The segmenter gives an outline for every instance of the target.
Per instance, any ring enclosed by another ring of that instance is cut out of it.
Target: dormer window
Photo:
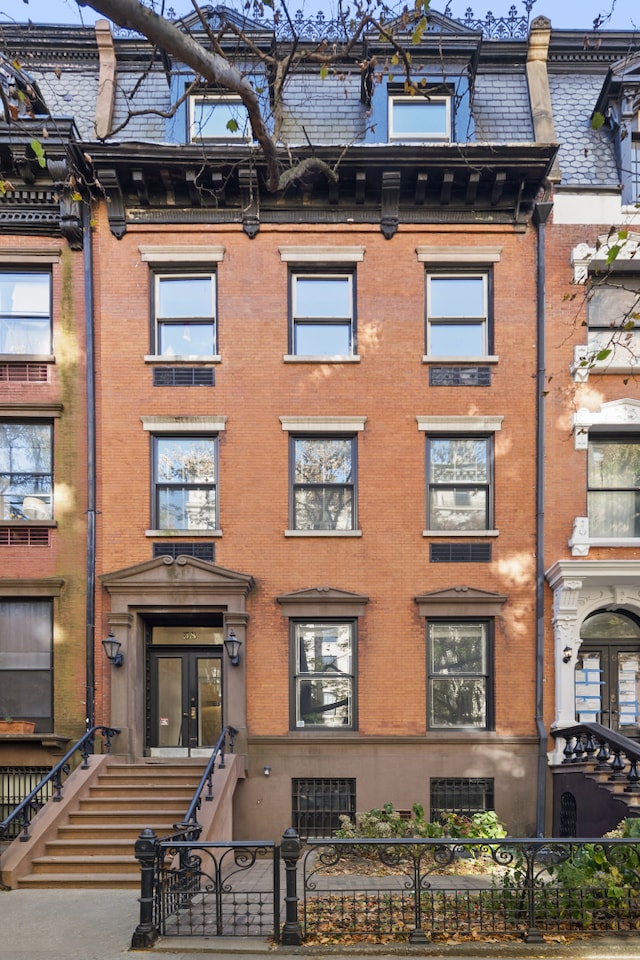
[[[389,94],[389,141],[442,141],[449,142],[451,138],[451,97],[442,95],[432,96],[419,91],[414,94]]]
[[[640,203],[640,132],[632,135],[631,173],[632,187],[632,195],[636,203]],[[640,129],[640,118],[638,124]]]
[[[191,142],[212,141],[250,141],[251,133],[247,111],[240,98],[232,94],[214,94],[208,93],[191,97],[189,101],[189,129]]]

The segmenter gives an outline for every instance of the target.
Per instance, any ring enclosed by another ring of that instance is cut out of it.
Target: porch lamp
[[[232,628],[224,642],[225,650],[232,666],[238,666],[240,661],[240,653],[241,641],[236,636]]]
[[[563,649],[562,654],[563,652],[563,659],[562,657],[564,663],[568,663],[571,659],[572,655],[572,648],[567,644]]]
[[[101,641],[107,658],[114,667],[121,667],[123,663],[123,654],[120,652],[121,644],[115,637],[111,629],[107,637]]]

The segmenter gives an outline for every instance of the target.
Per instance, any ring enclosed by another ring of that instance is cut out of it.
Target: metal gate
[[[271,841],[251,844],[240,842],[221,843],[189,841],[160,841],[157,845],[155,905],[155,926],[161,936],[256,937],[279,939],[280,919],[280,847]]]

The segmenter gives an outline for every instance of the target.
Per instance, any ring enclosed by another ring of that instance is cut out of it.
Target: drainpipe
[[[537,275],[536,280],[537,322],[536,427],[536,586],[535,590],[536,626],[536,657],[535,680],[536,702],[535,723],[539,743],[537,771],[536,815],[536,836],[544,836],[548,761],[547,756],[548,735],[544,723],[544,649],[545,551],[544,528],[545,494],[545,394],[546,390],[545,345],[545,226],[552,209],[552,203],[548,201],[552,182],[560,182],[561,172],[556,154],[551,167],[543,198],[535,204],[532,218],[537,230]],[[528,41],[526,71],[535,143],[553,144],[557,143],[547,66],[551,32],[551,20],[541,16],[535,18],[531,26]]]
[[[95,403],[94,312],[93,287],[93,268],[90,201],[86,200],[82,206],[85,320],[86,378],[87,452],[87,535],[86,568],[86,724],[88,730],[95,724],[95,576],[96,554],[96,440]]]
[[[544,660],[545,622],[544,612],[545,590],[545,550],[544,527],[545,501],[545,403],[546,381],[545,355],[546,351],[545,335],[546,235],[546,223],[553,206],[552,202],[537,202],[533,211],[533,221],[537,229],[536,324],[537,329],[536,420],[536,650],[536,675],[535,679],[536,701],[535,723],[539,742],[537,777],[536,836],[543,836],[545,827],[546,787],[548,765],[547,756],[548,735],[544,723]]]

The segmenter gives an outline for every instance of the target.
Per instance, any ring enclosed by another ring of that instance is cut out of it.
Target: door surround
[[[545,576],[553,592],[554,663],[555,681],[555,715],[552,730],[575,725],[575,697],[574,668],[581,644],[580,631],[584,620],[595,611],[616,609],[640,616],[640,560],[559,560],[546,571]],[[561,762],[560,741],[556,741],[556,750],[550,754],[550,762]]]
[[[112,630],[122,644],[124,663],[120,669],[110,669],[110,716],[103,721],[121,729],[120,735],[115,739],[112,751],[136,759],[144,758],[145,700],[144,694],[146,675],[145,650],[145,623],[155,614],[200,614],[222,612],[225,631],[232,628],[244,647],[239,667],[230,667],[227,658],[223,656],[223,700],[226,714],[223,720],[237,729],[236,752],[245,752],[246,738],[246,659],[248,614],[246,610],[247,597],[254,585],[254,577],[190,557],[180,556],[176,558],[164,556],[150,561],[102,575],[100,580],[112,607],[101,630]],[[102,633],[96,634],[96,644],[99,649]]]

